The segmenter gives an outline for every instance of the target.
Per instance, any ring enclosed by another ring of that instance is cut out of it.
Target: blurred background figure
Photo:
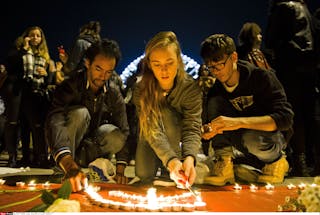
[[[246,22],[242,27],[238,36],[239,44],[238,48],[237,46],[237,51],[239,59],[243,60],[248,61],[258,67],[269,70],[271,68],[264,54],[261,50],[262,38],[262,33],[261,29],[259,25],[253,22]]]
[[[74,43],[71,48],[69,53],[65,52],[63,48],[63,46],[59,48],[59,57],[63,64],[64,64],[63,68],[63,72],[66,74],[70,73],[72,71],[83,68],[84,66],[84,54],[86,50],[90,47],[92,43],[102,40],[100,35],[101,29],[100,22],[98,21],[89,21],[91,22],[85,24],[81,26],[79,34],[75,40]]]
[[[310,176],[310,171],[307,164],[306,152],[308,153],[309,163],[312,163],[312,150],[315,144],[319,144],[319,142],[313,142],[312,126],[314,125],[315,115],[315,108],[316,94],[315,90],[316,84],[316,62],[314,52],[314,41],[312,33],[312,17],[307,6],[303,0],[274,0],[270,2],[270,7],[265,39],[267,48],[272,52],[272,60],[271,65],[275,70],[277,75],[284,87],[289,101],[292,105],[295,114],[293,127],[294,133],[288,145],[292,148],[292,155],[288,157],[292,168],[291,175],[298,176]]]
[[[35,167],[49,167],[47,146],[44,139],[44,122],[47,111],[48,104],[47,95],[47,88],[50,72],[50,57],[44,33],[40,27],[36,26],[32,26],[27,28],[16,40],[14,46],[9,52],[6,65],[8,75],[3,86],[2,91],[6,108],[5,113],[7,119],[4,132],[4,139],[9,154],[8,167],[28,166],[31,165]],[[17,161],[17,145],[21,136],[23,158],[19,164]],[[30,131],[32,135],[33,153],[30,152]]]

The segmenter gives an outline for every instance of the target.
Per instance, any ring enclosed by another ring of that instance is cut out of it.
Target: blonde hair
[[[29,33],[34,30],[39,30],[41,34],[41,41],[39,45],[35,47],[29,47],[31,48],[34,55],[43,57],[45,59],[48,65],[50,61],[50,57],[46,41],[45,36],[43,31],[40,27],[36,26],[31,26],[33,27],[28,27],[22,34],[20,37],[18,37],[15,43],[17,49],[19,50],[23,48],[24,44],[24,39],[29,36]]]
[[[183,61],[181,55],[181,49],[175,33],[170,31],[164,31],[158,33],[152,38],[150,39],[145,48],[145,56],[142,62],[143,74],[142,79],[140,85],[140,95],[139,102],[140,106],[139,123],[140,130],[139,131],[139,135],[148,141],[152,141],[152,140],[157,134],[157,128],[159,127],[159,123],[161,123],[161,109],[165,102],[165,98],[163,95],[163,91],[160,86],[151,69],[149,61],[150,54],[156,49],[166,48],[172,45],[175,47],[178,61],[178,69],[177,74],[175,78],[175,82],[179,82],[186,77],[186,73],[184,67]]]

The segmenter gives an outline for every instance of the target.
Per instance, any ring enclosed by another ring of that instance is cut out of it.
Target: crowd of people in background
[[[136,72],[124,83],[115,69],[121,58],[120,48],[116,41],[101,37],[101,27],[99,21],[91,21],[83,25],[69,51],[62,46],[58,48],[59,60],[55,62],[51,57],[44,32],[40,26],[29,26],[15,41],[0,69],[0,153],[8,152],[8,167],[32,167],[51,168],[57,165],[72,182],[73,191],[79,191],[85,186],[87,178],[80,168],[91,166],[100,179],[109,180],[105,173],[106,161],[116,157],[116,170],[114,178],[118,183],[127,184],[129,179],[123,174],[127,165],[136,165],[136,175],[142,183],[152,183],[160,168],[162,175],[182,187],[196,183],[203,183],[220,186],[240,180],[250,182],[271,183],[281,183],[286,175],[299,176],[314,176],[320,174],[320,24],[319,8],[313,15],[303,0],[272,0],[270,6],[267,26],[264,30],[255,22],[244,22],[236,39],[222,33],[209,35],[200,45],[201,49],[200,55],[203,61],[198,73],[199,78],[195,80],[185,71],[177,36],[171,31],[161,31],[149,40],[145,48],[145,56],[141,59]],[[206,159],[197,158],[200,153],[205,154]],[[18,160],[18,150],[22,151],[22,158]],[[206,165],[206,170],[201,169],[200,165]]]

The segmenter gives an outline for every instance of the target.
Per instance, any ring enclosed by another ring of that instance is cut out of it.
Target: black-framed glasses
[[[225,68],[225,65],[229,59],[231,55],[229,55],[226,60],[222,63],[217,63],[219,64],[208,66],[206,64],[206,68],[210,71],[215,71],[213,70],[218,71],[219,71]]]

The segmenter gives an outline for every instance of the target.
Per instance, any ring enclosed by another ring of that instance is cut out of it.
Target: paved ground
[[[60,182],[63,175],[62,174],[57,168],[46,169],[34,168],[8,168],[6,167],[8,158],[8,154],[6,152],[2,152],[0,155],[0,178],[4,178],[8,179],[12,182],[10,183],[15,183],[15,181],[21,181],[21,179],[28,180],[28,179],[32,179],[36,175],[39,180],[44,181],[49,181],[58,183]],[[278,185],[299,184],[303,182],[304,183],[311,184],[313,181],[313,177],[287,177],[283,183]],[[125,173],[128,177],[133,178],[134,176],[134,166],[128,166]],[[17,159],[21,158],[20,152]],[[82,169],[87,173],[88,169]]]

